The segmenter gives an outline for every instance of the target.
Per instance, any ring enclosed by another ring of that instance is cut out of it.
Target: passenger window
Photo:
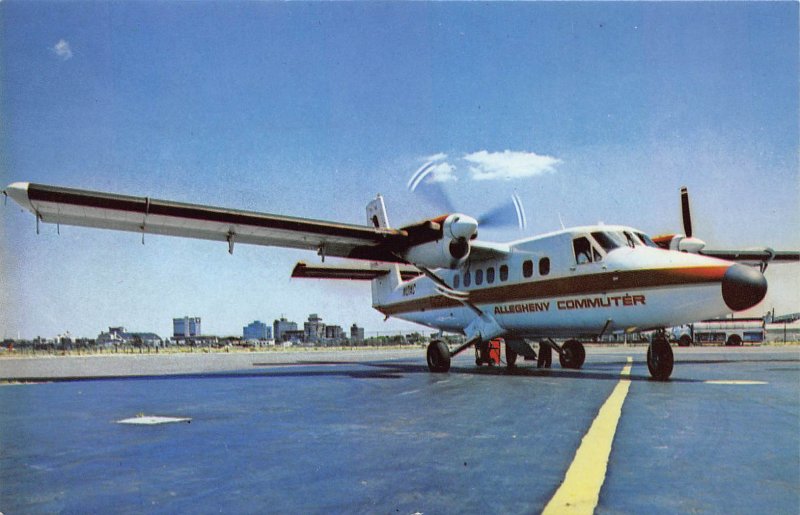
[[[460,285],[460,278],[459,274],[455,274],[453,278],[453,288],[457,289]]]
[[[475,284],[480,286],[483,282],[483,270],[481,269],[477,269],[475,275]]]
[[[580,237],[573,240],[573,245],[576,262],[579,265],[590,263],[593,261],[593,249],[589,241],[586,237]]]
[[[550,261],[548,257],[544,257],[540,259],[539,264],[539,275],[541,276],[545,276],[549,274],[550,268]]]
[[[533,264],[532,260],[527,260],[523,262],[523,266],[522,268],[523,272],[523,276],[526,278],[531,277],[533,274]]]
[[[495,278],[495,270],[493,267],[489,267],[486,272],[486,280],[488,284],[492,284],[494,282]]]
[[[501,265],[499,271],[499,275],[500,281],[506,281],[508,278],[508,266],[506,265]]]
[[[471,275],[469,271],[468,271],[464,273],[463,280],[464,287],[469,287],[471,284]]]

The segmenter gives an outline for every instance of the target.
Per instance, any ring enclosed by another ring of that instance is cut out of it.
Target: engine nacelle
[[[413,246],[408,249],[403,253],[403,257],[410,263],[428,268],[448,268],[453,269],[459,267],[469,257],[470,249],[469,241],[477,235],[478,222],[473,218],[462,214],[453,214],[446,217],[441,224],[441,238],[434,241],[430,241]]]
[[[676,250],[691,253],[698,253],[705,247],[706,243],[698,238],[692,237],[688,237],[682,234],[671,234],[652,238],[659,247],[670,250]]]

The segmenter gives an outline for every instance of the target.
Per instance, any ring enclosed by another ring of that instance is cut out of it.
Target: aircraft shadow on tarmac
[[[21,382],[51,382],[153,380],[221,379],[252,378],[333,377],[348,377],[356,379],[399,379],[410,374],[431,374],[425,364],[397,361],[359,362],[337,361],[333,362],[315,361],[286,363],[254,363],[253,367],[263,367],[258,370],[246,371],[192,373],[163,375],[151,374],[120,376],[89,376],[54,378],[22,378],[14,380]],[[545,377],[573,379],[619,381],[621,368],[628,362],[614,361],[589,364],[580,370],[563,369],[557,366],[553,368],[537,368],[525,365],[509,368],[504,365],[479,367],[471,366],[453,366],[448,374],[462,375],[520,377]],[[717,359],[713,360],[676,360],[674,364],[682,366],[693,365],[753,363],[800,363],[800,359]],[[632,382],[655,382],[649,374],[625,376]],[[704,380],[673,377],[666,383],[702,383]],[[644,362],[635,362],[634,365],[643,366]]]

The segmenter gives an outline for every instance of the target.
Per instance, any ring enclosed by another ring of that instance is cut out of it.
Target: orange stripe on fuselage
[[[607,272],[524,282],[469,290],[469,300],[478,305],[501,303],[520,300],[530,300],[575,295],[601,294],[614,291],[711,283],[720,282],[730,265],[718,266],[688,267]],[[395,315],[410,312],[463,306],[460,302],[441,295],[436,295],[374,307],[385,315]]]

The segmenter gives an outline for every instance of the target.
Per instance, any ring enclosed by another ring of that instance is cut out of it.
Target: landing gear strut
[[[511,349],[506,344],[506,358],[507,368],[511,368],[515,367],[518,355],[515,351]]]
[[[541,342],[539,346],[539,352],[537,362],[537,368],[550,368],[552,363],[552,349],[546,342]]]
[[[647,360],[648,368],[653,379],[660,381],[666,381],[672,373],[674,361],[673,354],[670,344],[667,338],[664,334],[656,334],[648,348],[647,355]]]

